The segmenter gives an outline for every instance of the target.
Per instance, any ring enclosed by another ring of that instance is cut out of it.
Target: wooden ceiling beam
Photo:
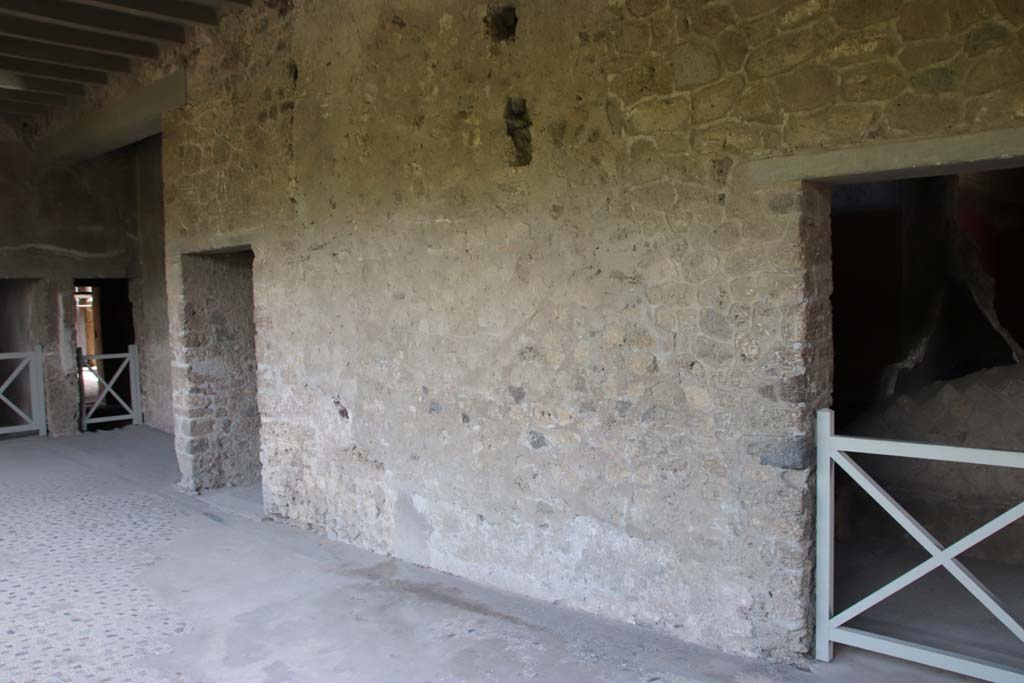
[[[0,99],[11,101],[27,102],[32,103],[61,106],[65,105],[67,101],[65,96],[58,94],[29,91],[7,88],[0,84]]]
[[[2,13],[0,17],[0,34],[60,45],[77,49],[86,49],[106,53],[112,53],[137,58],[156,59],[159,53],[155,43],[73,28],[58,24],[43,22]]]
[[[0,112],[4,112],[14,114],[31,114],[33,115],[45,113],[48,109],[45,105],[15,101],[6,100],[2,99],[2,94],[0,94]]]
[[[0,55],[0,70],[4,70],[30,76],[36,76],[61,80],[100,84],[108,83],[108,78],[105,72],[66,66]]]
[[[0,88],[5,88],[9,90],[14,90],[76,96],[81,96],[85,94],[85,87],[78,83],[25,76],[7,71],[0,70]]]
[[[75,3],[64,0],[0,0],[0,12],[20,16],[65,24],[80,28],[133,37],[176,43],[183,43],[185,39],[185,30],[180,24],[114,10]]]
[[[218,14],[216,8],[209,5],[181,0],[82,0],[87,4],[100,7],[113,7],[137,15],[154,17],[172,21],[211,26],[216,26],[218,22]]]
[[[66,106],[69,97],[85,95],[85,84],[105,85],[109,80],[108,73],[129,73],[134,59],[158,59],[162,43],[185,44],[189,25],[216,27],[222,12],[252,6],[251,0],[0,0],[0,119],[27,126],[33,117],[49,112],[51,107]],[[43,154],[55,163],[89,156],[152,134],[160,129],[162,113],[184,102],[184,73],[178,72],[123,100],[124,108],[110,107],[81,119],[42,141]]]
[[[39,61],[100,70],[126,73],[130,71],[130,60],[124,57],[91,51],[60,46],[8,36],[0,35],[0,54]]]

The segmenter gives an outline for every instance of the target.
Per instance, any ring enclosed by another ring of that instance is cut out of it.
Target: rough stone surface
[[[689,42],[677,47],[673,53],[674,79],[676,87],[682,89],[700,85],[716,80],[721,75],[721,65],[716,52],[713,47],[701,43]]]
[[[495,47],[483,21],[484,7],[465,3],[370,2],[351,5],[309,0],[282,15],[259,5],[227,16],[215,37],[201,33],[176,58],[188,66],[188,105],[164,119],[170,326],[179,330],[184,317],[182,253],[248,244],[253,245],[263,476],[268,510],[366,548],[738,652],[783,658],[807,651],[811,622],[811,490],[796,447],[830,394],[828,190],[812,186],[740,187],[734,170],[754,158],[1019,125],[1021,108],[1020,26],[985,0],[950,3],[948,37],[907,40],[899,32],[901,2],[787,3],[747,0],[714,4],[574,1],[519,5],[516,39]],[[534,138],[531,164],[512,168],[503,114],[509,96],[528,101]],[[929,54],[963,69],[964,85],[940,96],[913,90],[913,75],[935,66]],[[848,70],[881,63],[903,76],[870,98],[840,87]],[[742,84],[737,103],[779,95],[777,117],[752,104],[709,108],[697,93],[727,81]],[[796,96],[798,68],[819,73],[815,95]],[[175,372],[176,392],[185,396],[192,386],[186,372]],[[142,74],[150,78],[175,61],[169,58]],[[750,51],[740,61],[733,50],[744,40]]]
[[[925,38],[938,38],[947,35],[949,28],[949,18],[946,2],[936,2],[932,0],[913,0],[903,4],[897,24],[897,29],[902,37],[906,40],[915,40]]]
[[[907,44],[899,53],[899,62],[907,71],[916,72],[928,67],[950,60],[958,54],[962,47],[958,41],[946,39],[947,40],[938,40],[920,41]]]
[[[239,252],[182,256],[182,283],[183,311],[175,347],[174,372],[179,375],[174,396],[177,450],[182,473],[181,486],[197,490],[260,482],[260,421],[257,403],[255,343],[256,328],[253,315],[252,252]]]
[[[929,131],[951,130],[962,117],[962,106],[956,99],[936,96],[911,94],[907,93],[893,100],[887,107],[888,120],[893,128],[918,133]]]
[[[651,98],[630,109],[627,115],[627,121],[630,127],[630,131],[637,134],[649,134],[661,131],[677,131],[685,129],[690,119],[690,100],[685,95],[661,98]]]
[[[779,77],[778,86],[782,103],[785,109],[791,112],[798,112],[829,107],[833,105],[838,92],[838,80],[835,71],[823,65],[809,65],[791,71]]]
[[[875,100],[887,100],[899,94],[906,86],[906,80],[900,68],[886,62],[874,62],[855,66],[844,72],[842,79],[842,93],[846,99],[856,102]]]
[[[835,20],[841,27],[849,29],[859,29],[891,19],[896,16],[900,9],[900,4],[891,0],[835,0],[833,12]]]

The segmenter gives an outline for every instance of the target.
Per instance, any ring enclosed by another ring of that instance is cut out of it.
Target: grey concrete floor
[[[420,683],[514,681],[657,683],[785,683],[885,681],[907,682],[968,680],[860,651],[839,648],[834,663],[797,666],[759,662],[688,645],[656,633],[511,595],[324,539],[311,532],[260,519],[255,488],[194,497],[178,492],[171,437],[146,428],[135,427],[59,440],[28,438],[0,443],[0,681],[6,683],[111,681],[115,683],[314,682]]]
[[[946,570],[933,571],[850,622],[851,627],[882,635],[908,640],[925,646],[949,650],[1024,672],[1024,645],[989,612]],[[927,559],[927,553],[908,539],[906,544],[859,544],[836,555],[843,568],[836,582],[836,610],[840,611]],[[998,598],[1005,608],[1019,620],[1024,614],[1024,566],[960,557],[961,562]]]

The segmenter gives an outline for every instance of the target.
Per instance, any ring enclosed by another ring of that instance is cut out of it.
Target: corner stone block
[[[812,461],[814,453],[814,444],[809,436],[797,436],[796,437],[774,438],[765,438],[748,442],[747,450],[749,454],[757,456],[761,465],[790,470],[799,470],[808,468]]]

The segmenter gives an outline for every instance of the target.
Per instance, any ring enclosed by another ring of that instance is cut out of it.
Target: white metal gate
[[[8,408],[20,422],[18,425],[0,426],[0,435],[36,432],[44,437],[47,433],[43,373],[43,356],[42,347],[38,346],[34,351],[0,353],[0,360],[15,361],[14,369],[7,375],[0,374],[0,402]],[[30,393],[30,406],[18,405],[17,401],[6,394],[19,378],[28,377]]]
[[[1024,626],[990,590],[957,559],[961,554],[1024,516],[1024,500],[950,546],[944,547],[887,492],[850,457],[849,453],[857,453],[1024,469],[1024,453],[965,448],[841,436],[834,433],[834,413],[830,410],[820,410],[817,416],[817,492],[816,659],[831,662],[835,642],[998,683],[1024,683],[1024,670],[849,627],[848,622],[935,569],[944,568],[1021,642],[1024,653]],[[927,560],[837,614],[833,607],[834,568],[834,486],[835,464],[839,466],[915,540],[931,555]]]
[[[80,411],[81,430],[85,431],[91,425],[120,421],[129,421],[133,424],[141,424],[142,416],[138,350],[136,345],[130,345],[127,353],[115,353],[88,355],[80,354],[79,370],[83,396]],[[113,388],[125,372],[128,373],[130,394],[126,397],[121,395]],[[103,373],[97,371],[100,364],[121,361],[108,380],[103,379]],[[125,411],[109,415],[95,416],[101,406],[112,404],[107,399],[115,399],[114,407]],[[86,386],[91,378],[95,381],[99,390],[91,405],[86,399]]]

